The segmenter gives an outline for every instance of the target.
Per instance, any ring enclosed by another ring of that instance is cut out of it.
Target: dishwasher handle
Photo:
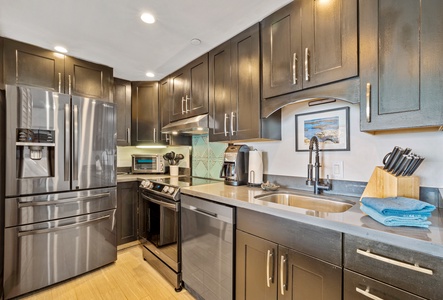
[[[211,202],[205,203],[202,205],[195,205],[195,203],[190,204],[182,201],[181,205],[183,209],[187,209],[195,213],[224,222],[231,224],[234,224],[232,213],[233,208],[222,205],[216,204]],[[225,210],[229,210],[231,213],[231,215],[227,214]]]

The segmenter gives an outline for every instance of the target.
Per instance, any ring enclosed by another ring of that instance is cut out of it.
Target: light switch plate
[[[339,179],[343,179],[344,177],[344,162],[342,161],[336,161],[332,163],[332,178]]]

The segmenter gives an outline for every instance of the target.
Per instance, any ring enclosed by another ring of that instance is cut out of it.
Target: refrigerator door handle
[[[64,131],[65,132],[64,137],[64,181],[69,181],[70,179],[70,129],[71,125],[70,114],[70,108],[68,103],[66,103],[64,109],[64,116],[65,120],[64,125],[65,126]]]
[[[50,228],[31,230],[19,231],[18,234],[19,237],[38,234],[49,233],[67,229],[74,228],[81,226],[87,225],[93,223],[100,222],[108,219],[112,216],[109,215],[108,215],[101,217],[91,220],[81,222],[77,222],[72,224],[56,227]]]
[[[59,200],[51,201],[38,201],[22,202],[18,202],[18,208],[28,207],[33,206],[46,206],[63,204],[75,202],[82,201],[97,199],[108,197],[110,197],[110,192],[105,192],[107,193],[102,193],[94,195],[72,198],[68,198]]]
[[[73,180],[78,180],[78,166],[79,160],[78,156],[79,152],[78,145],[79,147],[79,118],[78,113],[79,115],[78,109],[78,105],[73,105],[73,126],[74,124],[73,135]]]

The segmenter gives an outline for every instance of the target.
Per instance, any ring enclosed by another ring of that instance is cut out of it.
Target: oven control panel
[[[140,185],[140,188],[144,189],[146,191],[150,191],[158,195],[160,195],[173,199],[176,201],[180,200],[179,199],[179,188],[159,182],[147,180],[143,180]]]

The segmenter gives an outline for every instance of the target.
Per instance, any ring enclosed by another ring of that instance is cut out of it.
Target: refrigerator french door
[[[94,99],[83,98],[30,87],[6,85],[6,157],[5,242],[3,280],[5,300],[81,274],[116,260],[116,234],[115,221],[116,199],[116,118],[114,104]]]

